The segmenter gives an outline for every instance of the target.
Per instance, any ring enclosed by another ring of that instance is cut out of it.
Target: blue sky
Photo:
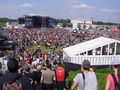
[[[120,0],[0,0],[0,17],[17,18],[27,14],[37,14],[50,16],[55,18],[72,19],[91,19],[97,21],[115,22],[116,22],[120,23]]]

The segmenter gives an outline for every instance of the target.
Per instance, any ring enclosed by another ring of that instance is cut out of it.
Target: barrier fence
[[[90,61],[91,65],[110,65],[114,62],[119,63],[120,65],[120,55],[114,55],[116,56],[111,55],[107,56],[105,55],[101,55],[103,56],[86,56],[72,57],[68,57],[64,58],[64,62],[72,63],[77,64],[82,64],[83,60],[87,59],[88,60]]]

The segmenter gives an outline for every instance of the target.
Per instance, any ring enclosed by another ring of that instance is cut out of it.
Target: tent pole
[[[102,53],[103,49],[103,46],[101,46],[101,51],[100,55],[102,55],[103,51]]]
[[[115,46],[114,55],[116,55],[117,46],[117,42],[115,42]]]

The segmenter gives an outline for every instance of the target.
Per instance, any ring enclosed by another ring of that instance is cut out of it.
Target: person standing
[[[56,78],[56,86],[57,90],[62,90],[66,89],[66,79],[68,75],[68,72],[67,71],[63,66],[61,62],[60,61],[57,65],[57,69],[55,70]]]
[[[114,80],[116,80],[118,84],[120,81],[120,64],[117,63],[120,63],[120,62],[112,62],[112,68],[114,72],[113,74],[109,74],[107,77],[105,90],[117,90],[115,89],[116,87],[115,88],[116,84]],[[118,88],[118,90],[119,90],[119,89]]]
[[[77,74],[75,77],[73,81],[74,81],[74,82],[71,87],[70,90],[74,90],[78,85],[78,90],[97,90],[97,81],[95,72],[91,72],[90,69],[90,62],[88,60],[84,60],[81,66],[82,72],[82,73]]]
[[[13,90],[14,87],[14,90],[32,90],[32,85],[30,84],[30,80],[26,77],[18,73],[18,67],[19,69],[18,63],[16,59],[12,59],[8,61],[7,64],[8,69],[9,73],[1,77],[0,78],[0,90],[11,90],[9,89]]]
[[[55,72],[51,70],[51,64],[48,63],[47,65],[47,69],[46,70],[42,72],[41,81],[42,86],[42,90],[53,90],[53,84],[55,80]]]

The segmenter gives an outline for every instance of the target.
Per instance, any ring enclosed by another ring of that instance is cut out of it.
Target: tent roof
[[[108,44],[110,44],[116,42],[120,43],[120,41],[114,39],[102,37],[101,37],[91,40],[78,44],[68,47],[67,47],[63,49],[64,53],[68,55],[69,56],[74,56],[74,55],[82,53],[93,49],[96,48],[107,45]]]

